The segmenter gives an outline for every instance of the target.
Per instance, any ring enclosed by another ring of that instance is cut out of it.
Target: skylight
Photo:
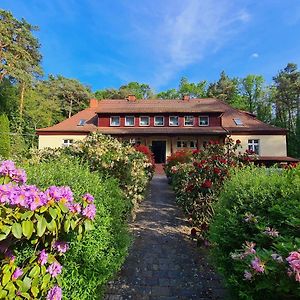
[[[79,124],[78,122],[78,126],[84,126],[86,122],[86,120],[84,119],[80,119]]]
[[[243,123],[241,119],[239,118],[234,118],[234,121],[236,125],[243,125]]]

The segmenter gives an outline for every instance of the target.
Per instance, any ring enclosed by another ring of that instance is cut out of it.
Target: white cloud
[[[258,58],[259,56],[259,54],[257,53],[252,53],[251,56],[251,58]]]

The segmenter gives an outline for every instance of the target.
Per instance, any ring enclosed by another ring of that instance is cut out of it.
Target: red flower
[[[202,184],[201,187],[204,188],[210,188],[212,185],[212,183],[210,179],[206,179]]]
[[[238,140],[236,140],[236,144],[241,144],[241,142],[238,138]]]
[[[214,167],[213,172],[218,175],[220,175],[222,171],[220,171],[222,170],[216,167]]]
[[[191,236],[195,237],[197,232],[198,231],[194,228],[192,228],[191,231]]]

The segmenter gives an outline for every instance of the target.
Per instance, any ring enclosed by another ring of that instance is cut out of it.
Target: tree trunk
[[[72,115],[72,111],[73,99],[71,98],[70,102],[69,115],[68,117],[70,118]]]
[[[20,108],[19,106],[20,113],[20,117],[22,118],[24,107],[24,102],[25,86],[25,82],[21,82],[20,91]]]

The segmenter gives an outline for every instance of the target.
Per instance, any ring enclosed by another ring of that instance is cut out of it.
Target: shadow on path
[[[220,277],[211,269],[207,262],[206,251],[199,249],[189,237],[190,229],[185,218],[175,202],[175,196],[168,184],[166,176],[162,175],[156,175],[151,182],[149,195],[145,201],[140,204],[135,222],[130,225],[134,236],[134,242],[127,259],[117,279],[109,283],[105,298],[107,300],[118,300],[129,299],[144,300],[164,299],[168,300],[175,299],[195,299],[199,300],[210,299],[225,299],[225,291],[222,286]]]

